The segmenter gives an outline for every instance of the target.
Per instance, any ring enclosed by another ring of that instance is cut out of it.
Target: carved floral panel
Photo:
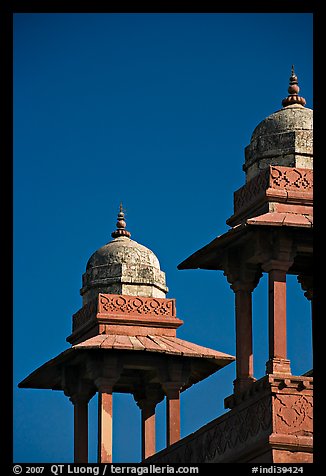
[[[99,294],[99,312],[101,313],[133,315],[148,315],[163,317],[175,317],[175,305],[173,299],[139,297],[122,295],[111,295]]]

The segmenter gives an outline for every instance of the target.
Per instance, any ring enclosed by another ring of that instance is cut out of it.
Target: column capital
[[[240,291],[246,291],[251,293],[257,286],[262,275],[261,271],[258,267],[251,267],[244,265],[238,264],[240,265],[234,264],[227,264],[225,267],[224,274],[226,277],[231,289],[235,292]]]
[[[164,392],[159,384],[150,384],[135,390],[133,394],[136,403],[138,407],[142,410],[146,408],[155,408],[158,403],[164,399]]]
[[[110,378],[102,377],[98,377],[94,382],[99,392],[106,393],[112,393],[113,387],[117,380],[117,378]]]
[[[263,271],[267,272],[274,271],[282,271],[286,273],[292,265],[294,260],[269,259],[271,260],[269,260],[262,264],[262,267]]]
[[[89,388],[83,388],[83,389],[78,391],[78,390],[74,393],[72,393],[69,399],[73,404],[74,405],[78,404],[79,403],[88,403],[95,393],[95,390],[93,386],[89,386]]]
[[[294,262],[294,258],[296,254],[296,248],[294,242],[292,238],[279,233],[275,231],[272,235],[271,246],[268,253],[262,261],[262,270],[268,272],[274,270],[284,271],[287,272]]]
[[[64,393],[70,400],[73,404],[85,402],[86,404],[93,397],[96,392],[96,389],[92,381],[85,378],[83,378],[83,373],[80,367],[68,367],[63,369],[62,374],[62,378],[61,382]]]
[[[183,387],[184,383],[183,381],[177,381],[179,382],[173,381],[167,381],[162,383],[162,387],[164,391],[168,398],[178,398],[180,393],[181,388]]]
[[[158,368],[158,376],[161,386],[164,391],[164,385],[167,383],[173,383],[181,388],[183,386],[187,383],[190,375],[190,365],[189,361],[185,359],[184,360],[171,358],[167,360],[169,361],[164,360]]]

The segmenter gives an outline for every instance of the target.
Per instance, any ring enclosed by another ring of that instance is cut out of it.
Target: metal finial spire
[[[287,107],[287,106],[295,104],[303,106],[305,106],[306,102],[306,100],[298,95],[300,89],[298,85],[298,79],[295,73],[294,69],[294,65],[292,65],[291,72],[291,77],[289,78],[288,97],[284,98],[282,102],[283,107]]]
[[[117,229],[111,233],[111,237],[116,238],[122,236],[130,237],[131,233],[125,229],[126,227],[126,223],[124,219],[125,215],[123,211],[122,201],[121,203],[120,201],[119,211],[117,219],[117,224],[116,222]]]

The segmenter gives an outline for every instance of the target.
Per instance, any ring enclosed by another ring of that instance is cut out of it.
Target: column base
[[[269,359],[266,363],[266,374],[287,374],[291,375],[290,360],[281,358],[277,358],[275,357],[271,359]]]
[[[237,377],[233,382],[234,389],[234,393],[240,393],[249,389],[256,380],[254,377],[249,377],[245,378]]]

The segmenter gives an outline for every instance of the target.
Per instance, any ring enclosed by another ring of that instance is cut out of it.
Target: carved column
[[[98,378],[95,382],[98,389],[98,463],[112,463],[112,443],[113,439],[112,430],[112,397],[113,386],[114,382],[110,379],[104,378]]]
[[[263,269],[268,272],[268,297],[269,301],[268,306],[269,318],[269,359],[266,365],[266,374],[285,373],[291,374],[290,366],[290,362],[287,358],[287,340],[286,317],[286,273],[294,261],[276,260],[274,259],[264,264]]]
[[[224,274],[226,275],[231,288],[235,294],[235,310],[236,332],[236,378],[234,382],[234,392],[237,393],[245,390],[255,381],[253,365],[253,348],[252,325],[252,293],[258,283],[262,273],[256,269],[252,269],[246,266],[238,267],[231,265],[227,265]]]
[[[165,397],[159,386],[155,385],[147,385],[140,395],[136,393],[133,395],[141,411],[141,415],[142,447],[142,461],[156,453],[156,442],[155,419],[155,411],[156,405]]]

